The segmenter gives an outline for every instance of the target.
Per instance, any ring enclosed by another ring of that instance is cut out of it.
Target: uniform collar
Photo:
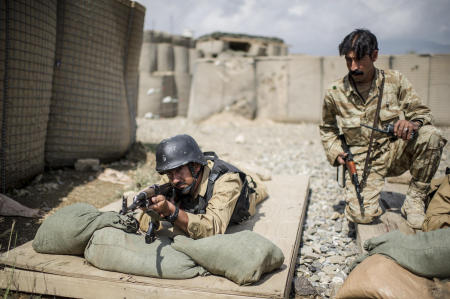
[[[382,77],[378,68],[375,68],[375,77],[373,81],[372,80],[372,85],[370,89],[368,101],[366,101],[366,103],[370,102],[373,97],[374,93],[377,94],[382,81]],[[347,73],[343,80],[343,85],[345,94],[348,99],[353,94],[358,97],[360,97],[359,96],[353,85],[350,80],[350,75]],[[376,91],[374,91],[374,81],[375,83]]]
[[[215,163],[211,160],[207,160],[207,166],[206,164],[203,168],[203,172],[201,180],[199,187],[194,194],[193,198],[198,198],[196,197],[200,196],[204,197],[206,194],[208,182],[208,179],[212,168],[214,164]]]

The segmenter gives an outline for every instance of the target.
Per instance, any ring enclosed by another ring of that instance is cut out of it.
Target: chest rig
[[[250,187],[246,179],[247,175],[234,166],[218,158],[218,156],[213,152],[205,152],[204,155],[207,160],[212,160],[214,163],[213,167],[210,172],[208,179],[207,189],[204,197],[199,195],[197,199],[193,199],[189,196],[180,197],[180,207],[187,212],[195,214],[205,214],[207,205],[213,194],[214,185],[218,178],[227,173],[238,173],[243,184],[242,187],[241,192],[237,201],[230,220],[230,223],[239,223],[249,218],[249,195],[256,191],[251,187]]]

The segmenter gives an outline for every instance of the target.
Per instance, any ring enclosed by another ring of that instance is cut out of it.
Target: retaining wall
[[[227,59],[223,58],[198,61],[194,74],[188,117],[194,120],[199,120],[211,114],[219,112],[227,108],[231,102],[241,95],[251,98],[253,88],[255,89],[256,107],[255,115],[259,118],[266,118],[278,121],[297,122],[319,122],[321,118],[322,101],[325,89],[335,80],[340,79],[348,73],[344,58],[339,56],[319,57],[304,55],[294,55],[283,57],[278,56],[268,57],[259,57],[254,60],[254,67],[243,68],[236,74],[229,73],[224,66],[231,65],[236,58]],[[433,113],[436,125],[450,125],[450,107],[448,97],[450,93],[450,55],[398,55],[392,56],[380,55],[375,63],[376,67],[383,69],[396,69],[402,72],[411,82],[421,97],[423,102],[429,106]],[[251,77],[255,79],[255,85],[251,81]]]
[[[250,58],[235,58],[230,60],[213,60],[207,59],[197,60],[195,72],[191,88],[191,93],[188,111],[188,118],[198,121],[204,119],[212,114],[225,109],[231,109],[236,108],[237,112],[252,118],[254,117],[256,106],[256,89],[255,80],[254,59]]]

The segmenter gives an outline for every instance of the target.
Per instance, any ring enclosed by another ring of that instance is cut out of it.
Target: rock
[[[332,256],[328,258],[328,261],[333,264],[340,264],[345,262],[345,257],[341,256],[335,256],[337,255],[333,256]]]
[[[235,142],[238,144],[243,144],[245,142],[245,138],[244,135],[240,134],[237,136],[236,135]]]
[[[330,275],[334,275],[336,274],[336,270],[337,270],[336,266],[332,265],[328,265],[330,266],[326,266],[322,268],[322,271],[327,274]]]
[[[294,280],[294,284],[295,294],[299,296],[314,296],[318,294],[316,290],[312,284],[310,283],[308,279],[302,276],[300,277],[296,277]]]
[[[119,171],[110,168],[106,168],[98,177],[98,179],[102,181],[109,182],[117,184],[124,184],[122,185],[130,184],[133,180],[128,176]]]
[[[96,171],[100,170],[100,166],[99,159],[79,159],[75,162],[74,167],[77,171],[90,171],[88,170]]]

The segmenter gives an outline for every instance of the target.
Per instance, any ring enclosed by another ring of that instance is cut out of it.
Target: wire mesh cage
[[[36,0],[6,0],[0,2],[0,45],[0,92],[1,96],[0,107],[1,142],[0,151],[0,168],[1,192],[5,192],[6,188],[13,187],[38,174],[44,170],[44,157],[45,141],[52,90],[52,82],[56,35],[57,9],[57,0],[40,1]]]
[[[104,160],[113,160],[122,156],[134,140],[135,132],[134,122],[137,87],[136,70],[131,69],[137,65],[135,57],[140,55],[134,48],[140,47],[142,33],[135,33],[142,30],[144,13],[131,13],[132,7],[131,2],[115,0],[89,1],[77,0],[79,1],[62,1],[58,7],[58,28],[56,46],[56,66],[54,72],[52,102],[51,102],[45,158],[48,165],[52,167],[57,166],[72,165],[78,158],[96,158]],[[139,43],[139,47],[135,45],[129,51],[128,42]]]

